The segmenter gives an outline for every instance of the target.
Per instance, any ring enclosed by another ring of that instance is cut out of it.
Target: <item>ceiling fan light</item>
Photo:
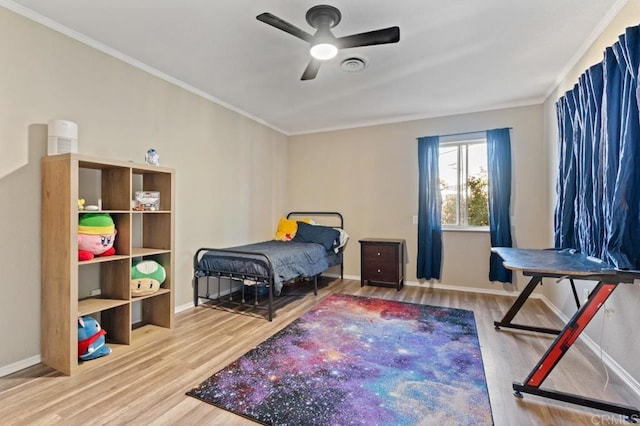
[[[319,60],[326,60],[334,58],[337,55],[338,51],[337,47],[335,45],[328,43],[318,43],[311,46],[310,50],[310,54],[315,58]]]

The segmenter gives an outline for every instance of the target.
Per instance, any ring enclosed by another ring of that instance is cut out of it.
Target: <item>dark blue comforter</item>
[[[234,250],[252,253],[259,253],[267,255],[273,265],[274,277],[274,295],[279,295],[283,284],[298,277],[312,277],[320,274],[330,267],[341,263],[341,253],[337,254],[331,251],[327,251],[323,245],[314,243],[271,241],[264,242],[228,248],[228,250]],[[195,272],[197,276],[203,276],[210,275],[214,272],[240,274],[245,274],[247,278],[256,277],[268,277],[268,267],[261,256],[242,255],[222,250],[207,251],[202,257]]]

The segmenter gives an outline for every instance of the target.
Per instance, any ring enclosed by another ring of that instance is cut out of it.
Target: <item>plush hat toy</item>
[[[113,247],[117,231],[113,220],[108,213],[87,213],[81,215],[78,224],[78,260],[89,260],[97,256],[107,256],[115,254],[115,250]]]
[[[105,344],[105,338],[106,332],[102,329],[97,321],[91,316],[78,317],[78,358],[83,361],[94,359],[111,353],[111,349]]]
[[[152,294],[158,291],[161,285],[166,280],[166,272],[163,266],[152,260],[145,260],[133,265],[131,272],[131,296],[140,296]]]

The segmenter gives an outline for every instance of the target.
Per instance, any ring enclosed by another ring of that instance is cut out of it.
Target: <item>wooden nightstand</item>
[[[405,269],[404,250],[405,240],[397,239],[366,238],[359,241],[361,245],[361,286],[365,286],[365,282],[373,283],[390,284],[395,285],[398,291],[403,287],[405,276]]]

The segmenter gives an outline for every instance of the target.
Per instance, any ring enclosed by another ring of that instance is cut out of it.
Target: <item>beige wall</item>
[[[640,356],[640,342],[633,335],[636,325],[640,323],[640,288],[629,285],[623,285],[615,291],[607,303],[607,307],[613,311],[607,320],[601,313],[595,318],[586,330],[586,334],[597,345],[603,348],[606,357],[610,357],[624,370],[634,377],[625,377],[640,392]],[[566,91],[571,89],[583,72],[591,66],[603,60],[603,50],[615,43],[626,28],[640,24],[640,0],[631,0],[627,4],[594,43],[548,98],[544,104],[546,167],[545,174],[549,176],[547,192],[549,197],[549,211],[545,212],[545,217],[552,217],[556,200],[555,181],[557,174],[557,142],[558,138],[555,103]],[[568,287],[550,284],[545,287],[544,295],[567,317],[571,317],[575,312],[575,305]],[[583,289],[593,289],[595,282],[577,282],[578,290],[582,298]],[[548,240],[552,243],[553,229],[553,222],[550,220],[547,235]]]
[[[531,106],[455,116],[289,137],[289,207],[297,209],[334,209],[345,215],[345,228],[352,238],[345,253],[345,275],[360,276],[360,256],[358,240],[369,237],[401,238],[407,240],[407,280],[416,283],[417,225],[412,224],[412,217],[417,214],[418,181],[417,138],[421,136],[446,134],[504,127],[511,127],[513,172],[512,223],[515,244],[521,247],[545,247],[547,187],[542,146],[542,106]],[[490,252],[490,240],[487,232],[444,232],[442,285],[470,287],[484,291],[513,290],[513,286],[506,286],[488,281],[488,260]]]
[[[192,254],[201,246],[223,246],[269,238],[284,207],[286,186],[287,142],[286,136],[42,26],[0,7],[0,203],[2,210],[0,225],[0,332],[0,368],[35,357],[39,354],[40,307],[40,158],[46,154],[46,122],[52,118],[73,120],[79,124],[79,153],[113,159],[143,162],[146,149],[153,147],[159,150],[161,165],[176,168],[176,306],[191,303]]]

